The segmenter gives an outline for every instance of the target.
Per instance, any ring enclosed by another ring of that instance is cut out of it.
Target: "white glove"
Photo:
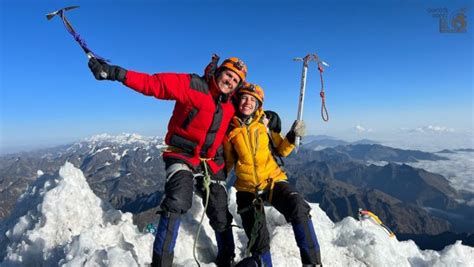
[[[306,134],[306,127],[304,121],[300,120],[295,120],[295,121],[292,126],[291,131],[293,131],[295,135],[295,137],[304,137]]]

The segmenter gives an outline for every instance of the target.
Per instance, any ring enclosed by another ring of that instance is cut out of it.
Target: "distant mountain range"
[[[321,151],[302,150],[288,158],[286,166],[292,183],[312,201],[320,203],[323,198],[332,203],[326,208],[334,207],[334,213],[327,213],[334,221],[347,216],[357,216],[357,207],[369,209],[379,213],[382,218],[386,218],[388,224],[394,226],[396,231],[406,233],[419,233],[438,234],[448,230],[474,232],[474,226],[470,222],[474,213],[474,208],[461,204],[457,200],[464,197],[450,186],[447,180],[441,175],[432,173],[403,164],[388,163],[384,166],[369,165],[361,163],[359,159],[353,161],[348,154],[329,148]],[[411,224],[406,220],[407,216],[397,216],[392,218],[383,214],[389,212],[383,208],[377,206],[377,201],[383,203],[388,208],[392,206],[399,206],[414,213],[408,217],[417,217],[426,224]],[[430,222],[425,217],[434,218],[425,207],[444,211],[451,214],[456,214],[465,219],[455,220],[456,216],[449,221],[451,225]],[[371,195],[376,201],[372,203],[366,199]],[[367,145],[356,145],[359,151]],[[408,159],[421,154],[416,153],[406,158]],[[370,148],[366,148],[369,153]]]
[[[164,186],[165,178],[164,164],[161,157],[161,151],[164,141],[160,138],[146,138],[135,135],[110,136],[104,135],[70,145],[26,153],[13,154],[0,157],[0,219],[8,215],[17,198],[24,192],[29,183],[37,178],[39,169],[46,174],[54,175],[67,160],[83,171],[93,191],[101,198],[109,201],[115,208],[123,208],[129,211],[144,209],[155,206],[159,203]],[[135,204],[133,200],[147,196],[148,203]]]
[[[353,145],[364,144],[380,144],[379,142],[371,140],[365,139],[353,142],[349,142],[325,135],[321,135],[313,136],[315,135],[310,135],[303,138],[302,142],[302,146],[306,149],[321,150],[327,148],[331,148],[339,146]]]
[[[450,231],[457,232],[474,232],[473,218],[474,208],[456,202],[464,196],[451,187],[445,178],[439,175],[402,164],[419,160],[439,160],[443,158],[431,153],[413,150],[404,150],[386,147],[369,140],[351,143],[318,136],[303,145],[302,149],[285,160],[285,166],[291,183],[311,202],[318,202],[332,220],[339,220],[347,216],[357,216],[358,208],[371,209],[390,227],[397,233],[419,237],[420,242],[429,243],[426,238]],[[125,135],[115,136],[101,135],[74,144],[26,153],[13,154],[0,157],[0,219],[7,217],[17,199],[25,190],[41,173],[54,175],[65,161],[69,161],[82,170],[94,192],[103,199],[108,201],[116,208],[134,213],[136,222],[141,227],[154,218],[154,212],[162,197],[165,178],[164,166],[161,156],[164,141],[160,138],[147,138],[136,135]],[[397,162],[382,166],[370,165],[371,161]],[[321,150],[314,150],[313,145],[325,144],[329,146]],[[438,242],[429,246],[441,246]]]
[[[474,149],[466,148],[468,149],[457,149],[451,150],[445,149],[438,152],[436,153],[443,153],[450,154],[458,152],[474,152]]]

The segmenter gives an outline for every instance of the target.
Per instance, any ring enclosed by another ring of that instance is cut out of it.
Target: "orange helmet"
[[[234,72],[241,78],[241,82],[245,81],[247,73],[247,67],[245,63],[243,61],[236,57],[230,57],[232,58],[225,59],[218,69],[225,68],[226,68],[233,71]]]
[[[243,94],[248,94],[253,96],[261,103],[259,103],[261,107],[263,105],[264,97],[264,92],[262,88],[258,85],[246,82],[242,85],[242,86],[237,93],[238,93],[239,96]]]

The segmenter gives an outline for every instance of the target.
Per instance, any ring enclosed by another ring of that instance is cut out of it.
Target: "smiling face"
[[[255,112],[258,106],[258,100],[253,96],[249,94],[245,94],[245,93],[240,96],[240,100],[238,108],[240,113],[245,116],[249,116]]]
[[[217,85],[222,93],[224,94],[228,94],[232,92],[236,89],[239,84],[241,79],[240,78],[236,73],[230,70],[226,69],[224,69],[217,78],[216,81]]]

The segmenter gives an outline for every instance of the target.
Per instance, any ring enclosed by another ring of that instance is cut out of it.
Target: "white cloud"
[[[473,207],[474,207],[474,199],[472,199],[466,203],[468,204],[466,205]]]
[[[458,152],[453,154],[443,153],[435,153],[440,156],[449,158],[449,160],[431,161],[424,160],[413,163],[409,163],[409,165],[419,168],[422,168],[431,172],[438,173],[442,175],[447,178],[450,183],[455,189],[460,190],[465,190],[470,192],[474,192],[474,152]],[[471,200],[469,204],[474,204],[474,200]]]
[[[368,129],[360,125],[357,125],[354,127],[357,132],[360,133],[369,133],[373,132],[373,129],[368,128],[370,129]]]
[[[429,126],[424,126],[413,129],[408,129],[409,132],[428,133],[452,133],[456,131],[452,128],[450,128],[442,126],[437,126],[427,125]]]

